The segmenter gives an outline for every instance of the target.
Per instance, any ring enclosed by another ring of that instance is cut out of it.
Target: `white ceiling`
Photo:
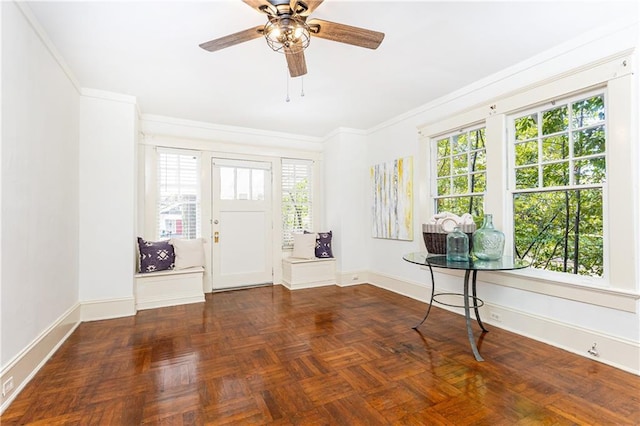
[[[136,96],[142,113],[227,125],[322,137],[338,127],[367,129],[587,32],[637,12],[636,1],[477,1],[469,2],[447,1],[348,1],[326,0],[310,17],[322,19],[384,32],[387,36],[376,51],[315,38],[305,52],[309,72],[303,79],[305,97],[300,97],[302,79],[289,79],[285,57],[270,50],[263,39],[257,39],[216,52],[207,52],[198,47],[200,43],[265,23],[267,18],[239,0],[212,1],[113,1],[29,2],[30,9],[74,74],[82,87],[103,90]],[[288,83],[291,101],[285,102]]]

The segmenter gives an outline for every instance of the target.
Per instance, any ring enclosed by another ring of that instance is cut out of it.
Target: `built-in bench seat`
[[[135,285],[136,309],[140,310],[191,303],[204,302],[203,280],[204,270],[203,266],[178,270],[170,270],[155,272],[135,274]]]
[[[335,258],[314,258],[310,259],[292,258],[283,258],[283,284],[290,289],[308,288],[336,284]]]

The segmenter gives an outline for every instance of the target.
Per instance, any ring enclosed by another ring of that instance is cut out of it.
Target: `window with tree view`
[[[435,205],[435,212],[447,211],[459,215],[470,213],[477,224],[482,222],[484,208],[483,204],[486,187],[486,164],[485,127],[463,131],[437,138],[434,142],[433,168],[436,184],[434,201]]]
[[[552,103],[551,107],[539,108],[513,117],[510,121],[510,140],[512,164],[511,183],[513,198],[513,223],[515,256],[531,261],[534,268],[587,276],[602,277],[604,272],[603,192],[606,181],[606,140],[605,97],[603,93],[595,93]]]

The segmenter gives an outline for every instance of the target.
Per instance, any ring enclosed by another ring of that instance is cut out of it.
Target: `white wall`
[[[560,75],[606,57],[636,48],[638,24],[603,30],[579,41],[571,42],[440,99],[373,129],[368,138],[368,164],[374,164],[413,154],[415,166],[426,162],[425,149],[419,141],[418,129],[424,125],[446,120],[455,115],[465,114],[471,107],[488,106],[498,98],[556,75]],[[585,354],[594,337],[607,341],[601,350],[610,363],[640,373],[640,307],[636,296],[630,295],[634,312],[613,309],[483,282],[480,286],[481,296],[492,308],[503,313],[502,327]],[[413,243],[370,239],[371,246],[369,264],[373,280],[392,290],[424,299],[428,290],[428,272],[401,260],[403,253],[424,249],[419,226],[428,219],[424,209],[425,196],[428,192],[425,170],[418,169],[414,175],[416,194],[423,194],[415,200],[415,239]],[[461,291],[461,278],[457,276],[436,274],[437,285],[446,291]],[[626,349],[625,358],[616,359],[617,344]],[[636,221],[629,224],[630,229],[638,229],[636,197]],[[553,327],[574,331],[565,335]],[[638,293],[640,287],[636,280],[632,292]],[[586,340],[570,342],[576,335]],[[637,127],[633,143],[638,146]],[[638,233],[635,231],[635,245],[638,246]],[[526,322],[535,323],[537,328],[530,327]],[[638,165],[636,152],[634,161],[636,170]],[[637,193],[637,181],[633,186]],[[637,71],[634,79],[637,85]]]
[[[79,270],[80,298],[81,302],[112,302],[120,307],[106,316],[135,314],[133,276],[136,265],[135,242],[137,171],[137,116],[135,98],[92,90],[83,90],[80,102],[79,196],[80,254]]]
[[[47,48],[46,41],[38,37],[14,3],[0,2],[2,29],[2,126],[1,175],[2,204],[0,226],[2,237],[0,270],[1,322],[0,365],[2,369],[31,344],[45,330],[81,301],[84,319],[134,314],[133,275],[135,264],[136,206],[138,179],[136,106],[135,98],[84,89],[81,97],[71,76]],[[420,160],[422,154],[417,128],[526,86],[639,44],[637,33],[630,42],[628,34],[609,33],[556,49],[374,128],[365,134],[341,128],[323,143],[322,139],[149,116],[143,120],[144,144],[203,150],[207,152],[250,153],[257,155],[320,158],[324,149],[325,209],[321,226],[335,230],[341,273],[370,271],[377,284],[422,299],[426,293],[426,272],[401,260],[403,253],[422,249],[420,225],[426,218],[419,214],[425,196],[419,178],[426,174]],[[639,305],[633,314],[485,283],[482,288],[484,299],[507,312],[523,313],[552,323],[563,324],[640,345]],[[371,239],[368,166],[406,156],[414,156],[415,200],[414,242]],[[445,288],[457,289],[460,277],[443,275],[438,278]],[[519,331],[544,340],[545,329],[531,331],[520,327]],[[111,309],[88,309],[107,304]],[[411,294],[416,289],[425,293]]]
[[[140,168],[138,172],[140,195],[145,200],[138,202],[138,208],[143,208],[146,214],[138,214],[137,235],[150,239],[155,238],[156,232],[155,206],[156,194],[155,147],[162,147],[193,150],[201,152],[201,234],[205,239],[205,253],[207,260],[205,268],[205,291],[210,291],[212,287],[212,237],[211,162],[214,157],[237,158],[270,161],[274,161],[273,178],[273,206],[275,217],[279,217],[281,193],[279,161],[281,157],[314,160],[314,173],[318,174],[322,172],[322,154],[323,144],[320,138],[294,134],[228,126],[143,114],[140,121],[141,136],[139,153],[145,157],[139,159]],[[281,252],[281,226],[276,220],[274,224],[273,253],[273,278],[275,283],[282,283],[282,256],[287,257],[289,252]],[[318,206],[314,206],[313,217],[322,222],[322,211]],[[318,182],[314,182],[314,191],[321,193],[322,189]]]
[[[0,2],[2,13],[2,198],[1,224],[2,238],[1,281],[1,340],[0,365],[4,368],[46,329],[78,302],[79,229],[78,224],[79,195],[78,190],[78,120],[79,94],[71,81],[14,3]]]
[[[366,162],[366,136],[364,132],[350,129],[339,129],[326,139],[323,152],[325,161],[323,174],[324,192],[323,208],[324,212],[324,223],[315,229],[319,231],[333,231],[333,253],[336,258],[336,268],[340,285],[356,282],[362,282],[360,276],[368,267],[368,254],[365,235],[369,235],[367,226],[369,216],[367,203],[368,180],[364,179],[369,173]]]

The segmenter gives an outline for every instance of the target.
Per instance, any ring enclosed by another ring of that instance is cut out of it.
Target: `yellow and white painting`
[[[370,171],[373,201],[372,206],[372,237],[377,238],[404,240],[413,240],[413,166],[412,157],[405,157],[396,160],[371,166]]]

